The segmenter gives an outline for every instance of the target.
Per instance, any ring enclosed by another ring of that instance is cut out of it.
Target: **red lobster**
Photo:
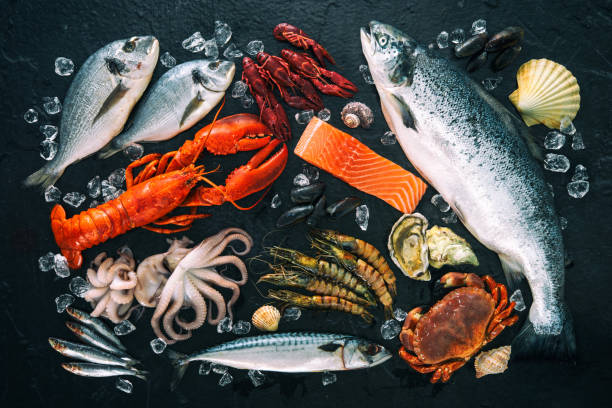
[[[82,251],[134,228],[141,227],[160,233],[171,233],[188,230],[195,219],[204,218],[209,214],[196,214],[197,206],[219,205],[229,200],[238,208],[245,209],[237,205],[235,201],[268,187],[283,171],[289,155],[285,144],[273,155],[266,159],[282,141],[269,138],[270,130],[259,121],[255,115],[239,114],[222,119],[200,130],[192,141],[187,141],[179,150],[162,155],[158,154],[148,155],[130,164],[126,170],[126,191],[115,199],[67,219],[65,211],[59,203],[51,211],[51,226],[57,243],[72,269],[82,266]],[[227,177],[225,186],[218,186],[205,177],[203,167],[193,165],[205,148],[216,154],[226,154],[255,149],[265,146],[251,158],[247,164],[236,169]],[[168,216],[170,212],[180,206],[190,206],[193,210],[188,214]],[[133,168],[146,164],[137,177],[133,178]],[[179,226],[174,229],[152,226],[148,224]],[[198,181],[205,181],[211,187],[201,186],[197,187]]]
[[[281,96],[286,103],[293,108],[305,110],[311,109],[318,111],[324,108],[322,101],[316,90],[310,82],[299,75],[291,71],[286,61],[279,57],[268,54],[262,51],[257,54],[257,60],[259,64],[259,72],[270,83],[277,87]],[[306,97],[297,96],[297,89]]]
[[[304,77],[309,79],[316,87],[319,91],[325,94],[347,98],[352,97],[354,93],[359,89],[351,82],[336,72],[320,67],[311,57],[304,53],[297,53],[284,48],[281,52],[281,56],[295,72]]]
[[[322,46],[307,35],[300,29],[287,23],[281,23],[276,26],[273,31],[275,38],[282,41],[285,40],[289,42],[293,45],[304,50],[311,49],[319,61],[321,66],[325,67],[324,57],[332,64],[336,64],[334,60],[328,52]]]
[[[287,116],[284,110],[272,92],[267,86],[265,79],[260,74],[259,69],[252,59],[248,57],[243,57],[243,71],[242,78],[247,84],[259,107],[261,120],[271,129],[274,135],[282,141],[288,141],[291,137],[291,130]]]

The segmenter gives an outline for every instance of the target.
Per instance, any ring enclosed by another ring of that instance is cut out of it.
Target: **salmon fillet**
[[[412,213],[422,197],[427,187],[421,179],[389,160],[382,157],[348,134],[326,123],[315,117],[309,123],[302,135],[294,151],[296,155],[311,164],[330,173],[363,192],[376,196],[403,213]]]

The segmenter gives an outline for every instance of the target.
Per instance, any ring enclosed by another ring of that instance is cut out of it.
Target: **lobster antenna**
[[[215,114],[215,115],[211,124],[211,126],[208,132],[204,138],[199,145],[197,152],[197,153],[194,157],[194,158],[198,158],[200,154],[201,154],[210,135],[213,129],[219,115],[225,103],[225,96],[222,101],[221,105]]]

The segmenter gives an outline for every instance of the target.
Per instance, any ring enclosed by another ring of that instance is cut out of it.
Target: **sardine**
[[[87,363],[67,362],[60,365],[66,370],[74,374],[87,377],[101,377],[124,376],[134,376],[146,381],[149,373],[146,371],[115,366],[91,363]]]
[[[348,335],[336,334],[302,333],[278,333],[274,334],[240,338],[187,356],[170,351],[169,355],[175,367],[175,375],[170,388],[174,389],[182,377],[189,363],[195,361],[206,361],[239,369],[248,369],[278,372],[293,373],[352,370],[373,367],[383,363],[391,358],[391,354],[382,346],[364,339]]]
[[[97,348],[77,343],[70,342],[65,340],[50,337],[48,340],[51,347],[59,353],[67,357],[74,358],[89,362],[116,366],[127,367],[134,365],[135,363],[127,361],[117,356]]]
[[[110,144],[100,154],[100,158],[106,158],[134,143],[141,142],[155,142],[167,140],[190,128],[203,118],[221,101],[233,79],[235,71],[235,63],[227,61],[195,60],[178,65],[167,72],[158,80],[145,97],[135,114],[133,123],[121,134],[112,140]]]
[[[108,341],[93,330],[85,326],[71,322],[65,322],[66,326],[80,339],[85,342],[105,351],[116,355],[122,359],[133,364],[138,364],[138,361],[134,359]]]
[[[66,311],[71,317],[80,322],[94,329],[101,335],[111,342],[120,349],[124,351],[128,351],[113,331],[108,328],[99,318],[93,317],[87,313],[78,309],[71,307],[67,307]]]
[[[159,44],[156,38],[151,36],[139,36],[128,39],[115,41],[101,48],[87,59],[73,80],[65,97],[59,133],[59,147],[55,158],[25,180],[25,185],[30,186],[42,185],[43,189],[57,181],[69,165],[94,153],[109,143],[122,129],[132,109],[143,93],[151,79],[159,55]]]
[[[564,252],[559,220],[554,209],[553,200],[539,164],[530,153],[537,153],[527,128],[521,120],[509,111],[463,72],[437,53],[419,45],[415,40],[393,27],[373,21],[368,29],[361,29],[362,48],[380,97],[384,117],[410,161],[424,178],[440,193],[469,231],[485,246],[498,254],[509,283],[514,284],[521,275],[527,278],[534,299],[527,320],[516,340],[512,350],[520,354],[560,358],[573,356],[575,349],[574,335],[570,314],[564,302]]]

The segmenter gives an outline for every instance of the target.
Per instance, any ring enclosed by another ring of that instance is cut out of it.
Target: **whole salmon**
[[[527,277],[533,299],[527,321],[514,342],[513,353],[562,358],[572,356],[575,351],[574,334],[570,315],[564,301],[564,252],[559,220],[554,209],[552,196],[543,176],[542,169],[532,155],[534,149],[526,126],[475,82],[445,59],[421,46],[413,39],[391,26],[373,21],[367,29],[361,29],[362,48],[377,89],[385,118],[409,160],[419,172],[446,200],[469,231],[485,246],[498,254],[509,282],[521,276]]]

